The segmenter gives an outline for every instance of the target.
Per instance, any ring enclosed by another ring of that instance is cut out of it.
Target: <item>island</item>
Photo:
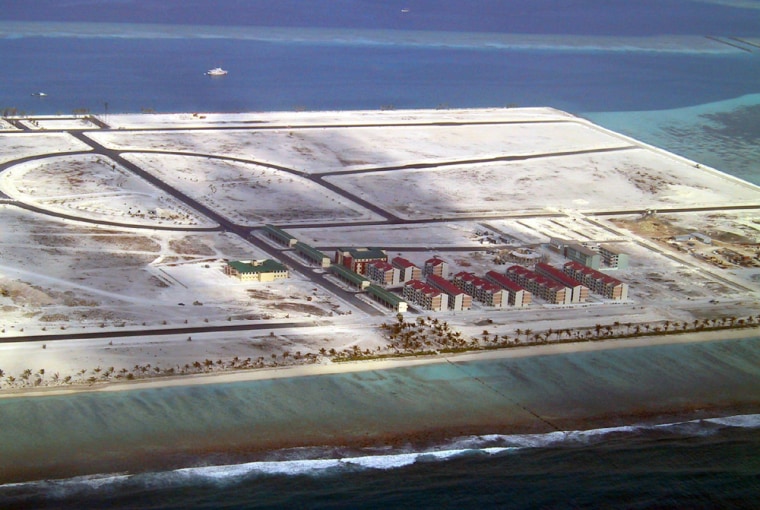
[[[690,420],[735,420],[760,410],[758,369],[760,188],[752,184],[549,107],[394,111],[142,114],[3,117],[0,121],[0,401],[4,422],[0,440],[0,482],[12,482],[100,474],[203,467],[212,476],[252,461],[333,457],[333,447],[346,462],[375,455],[447,455],[462,448],[501,449],[563,437],[571,438]]]
[[[27,395],[34,391],[97,390],[107,383],[189,383],[191,375],[223,374],[254,378],[255,369],[307,365],[330,372],[346,362],[395,359],[400,363],[428,362],[459,353],[501,355],[515,348],[617,342],[670,342],[741,328],[743,337],[760,324],[758,243],[760,190],[751,184],[552,108],[495,108],[466,110],[148,114],[6,117],[0,123],[0,199],[2,234],[0,249],[0,396]]]

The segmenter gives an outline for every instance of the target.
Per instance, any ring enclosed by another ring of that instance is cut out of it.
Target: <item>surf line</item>
[[[516,406],[533,416],[540,421],[548,426],[553,430],[567,436],[568,432],[562,429],[558,426],[528,407],[522,403],[517,401],[506,394],[490,385],[478,377],[470,374],[464,368],[464,367],[453,362],[447,357],[446,362],[460,371],[468,377],[474,380],[489,390],[495,393]],[[599,451],[594,451],[594,453],[602,463],[609,463],[613,468],[620,469],[614,460],[603,458]]]

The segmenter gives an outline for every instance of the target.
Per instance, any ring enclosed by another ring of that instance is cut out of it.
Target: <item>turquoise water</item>
[[[187,487],[204,487],[218,504],[232,485],[247,494],[262,483],[280,490],[259,498],[263,508],[285,495],[304,502],[311,492],[291,492],[293,483],[345,484],[378,476],[392,480],[409,472],[420,478],[425,468],[444,471],[471,468],[490,472],[495,484],[507,465],[512,483],[544,469],[563,479],[564,491],[578,490],[579,476],[592,492],[594,475],[577,464],[579,457],[589,457],[609,471],[623,493],[633,493],[637,485],[656,481],[638,465],[630,481],[631,468],[615,456],[663,455],[661,448],[685,449],[692,458],[687,468],[671,464],[672,477],[689,476],[703,455],[714,456],[721,448],[736,449],[738,441],[746,445],[743,456],[724,461],[721,469],[744,473],[730,489],[745,497],[757,490],[757,458],[746,453],[760,449],[760,414],[713,420],[710,416],[760,410],[760,343],[755,339],[673,345],[487,361],[451,363],[387,370],[229,384],[1,400],[0,411],[4,425],[0,433],[0,475],[6,482],[57,478],[56,482],[0,485],[0,497],[19,504],[54,505],[83,500],[97,505],[125,504],[134,491],[185,502]],[[526,457],[527,465],[515,464],[515,459]],[[694,445],[709,444],[708,453]],[[692,421],[682,422],[678,416],[690,416]],[[717,502],[729,493],[716,493]]]

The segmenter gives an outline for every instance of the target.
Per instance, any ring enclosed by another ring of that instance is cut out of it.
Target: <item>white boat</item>
[[[221,68],[221,67],[217,67],[207,71],[205,74],[209,76],[223,76],[228,74],[228,71]]]
[[[47,96],[47,94],[43,92],[36,92],[31,94],[33,95],[31,96],[39,97],[43,97]]]

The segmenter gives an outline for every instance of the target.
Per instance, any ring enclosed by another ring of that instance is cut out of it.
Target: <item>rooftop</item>
[[[353,247],[338,247],[338,252],[347,253],[354,259],[370,259],[387,258],[386,252],[382,248],[374,247],[361,247],[357,248]]]
[[[466,294],[463,290],[457,287],[453,284],[447,280],[439,276],[435,275],[430,275],[426,278],[428,282],[438,288],[450,295],[455,295]]]
[[[269,259],[257,261],[229,261],[228,265],[234,269],[240,274],[280,272],[287,271],[287,268],[282,264],[276,261]]]

